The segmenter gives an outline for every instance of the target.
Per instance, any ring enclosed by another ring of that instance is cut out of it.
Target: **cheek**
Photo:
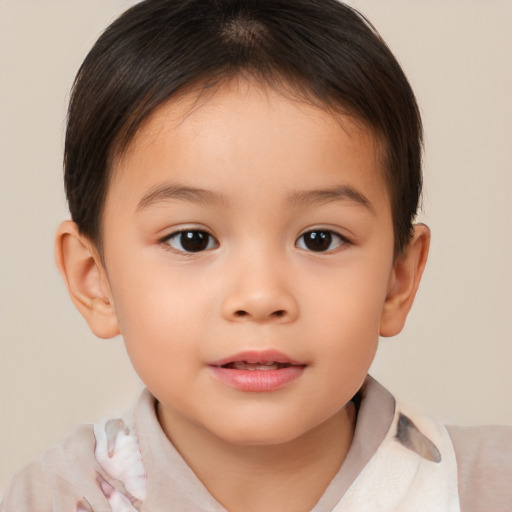
[[[387,266],[380,261],[380,265],[351,265],[337,270],[335,274],[311,287],[304,309],[310,311],[313,316],[316,332],[309,335],[315,336],[322,345],[322,350],[331,360],[329,364],[344,366],[349,373],[357,368],[366,368],[370,365],[376,350],[379,337],[380,320],[386,297],[388,276]]]
[[[119,263],[111,279],[114,301],[123,333],[128,334],[132,332],[146,333],[148,329],[154,334],[159,332],[165,336],[170,332],[184,330],[193,331],[197,323],[199,310],[207,309],[207,304],[210,300],[202,283],[201,277],[191,268],[170,265],[165,256],[149,257],[142,255],[139,261],[135,258]]]
[[[366,262],[361,260],[355,264],[343,266],[318,278],[309,283],[308,289],[306,309],[314,310],[318,314],[324,316],[326,325],[343,323],[347,328],[356,327],[364,333],[373,328],[377,332],[380,317],[386,298],[389,277],[390,271],[388,265],[381,262]]]
[[[138,373],[150,371],[150,367],[158,368],[162,366],[177,366],[179,371],[191,359],[184,356],[189,353],[200,350],[201,335],[208,326],[208,316],[213,308],[210,298],[197,287],[197,283],[188,281],[177,275],[169,275],[156,265],[146,265],[143,270],[117,268],[118,277],[129,275],[131,279],[111,279],[114,302],[123,338],[129,355]],[[180,361],[179,365],[174,363]]]

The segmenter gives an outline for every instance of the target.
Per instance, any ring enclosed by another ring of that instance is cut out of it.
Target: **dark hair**
[[[399,64],[374,28],[360,13],[336,0],[146,0],[130,8],[106,29],[87,56],[76,77],[69,106],[65,150],[65,184],[70,211],[81,232],[101,247],[101,216],[108,189],[113,160],[126,149],[140,125],[159,106],[174,95],[196,85],[206,87],[240,76],[247,76],[274,86],[284,86],[305,100],[315,102],[321,107],[347,113],[361,120],[372,129],[380,144],[391,203],[395,238],[395,255],[404,249],[410,237],[421,191],[422,125],[413,92]]]

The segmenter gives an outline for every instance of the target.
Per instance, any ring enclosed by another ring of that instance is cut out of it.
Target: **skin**
[[[70,220],[60,225],[56,245],[57,262],[75,303],[97,336],[108,338],[121,333],[135,370],[158,401],[158,414],[163,430],[214,497],[232,511],[310,511],[342,464],[353,436],[355,416],[350,400],[361,386],[376,352],[379,334],[387,337],[400,331],[411,306],[427,258],[429,235],[427,227],[418,225],[407,251],[394,258],[391,207],[375,142],[370,131],[350,117],[334,115],[264,87],[245,82],[231,82],[200,103],[192,92],[159,108],[140,129],[126,154],[116,162],[103,216],[103,260]],[[299,377],[276,390],[257,392],[237,389],[218,379],[210,363],[248,351],[277,350],[302,365]],[[186,252],[178,231],[202,231],[207,241],[204,251]],[[318,252],[306,244],[310,231],[331,235],[331,243]]]

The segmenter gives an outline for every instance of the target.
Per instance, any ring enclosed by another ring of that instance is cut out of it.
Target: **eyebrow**
[[[293,204],[308,204],[312,205],[323,204],[335,201],[351,201],[366,208],[371,213],[375,215],[375,208],[369,199],[363,194],[353,187],[346,185],[340,185],[335,187],[324,189],[318,189],[307,191],[297,191],[290,194],[289,201]]]
[[[164,184],[154,188],[144,195],[137,207],[137,211],[147,208],[161,202],[175,199],[207,204],[222,203],[227,203],[227,198],[221,194],[209,190],[176,184]]]
[[[173,199],[189,201],[206,204],[227,204],[228,200],[225,196],[214,191],[193,187],[176,184],[163,184],[152,189],[142,197],[137,207],[137,211],[145,209],[158,203]],[[323,204],[335,201],[351,201],[364,207],[373,214],[375,214],[375,210],[372,204],[366,196],[351,186],[345,185],[342,185],[331,188],[292,192],[288,197],[288,201],[294,205],[307,204],[312,205]]]

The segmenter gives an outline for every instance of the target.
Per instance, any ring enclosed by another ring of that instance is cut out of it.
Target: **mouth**
[[[245,351],[210,363],[210,366],[235,370],[257,370],[261,371],[278,370],[294,366],[305,367],[306,365],[304,362],[296,361],[285,354],[275,350],[262,350],[260,351]]]
[[[293,365],[290,363],[282,363],[274,361],[260,361],[256,363],[251,363],[247,361],[234,361],[221,366],[223,368],[237,370],[245,370],[262,371],[277,370],[289,367]]]
[[[307,364],[291,359],[286,355],[273,350],[253,351],[240,353],[211,363],[209,365],[215,378],[224,384],[242,391],[261,392],[275,391],[284,387],[296,380],[303,374]]]

